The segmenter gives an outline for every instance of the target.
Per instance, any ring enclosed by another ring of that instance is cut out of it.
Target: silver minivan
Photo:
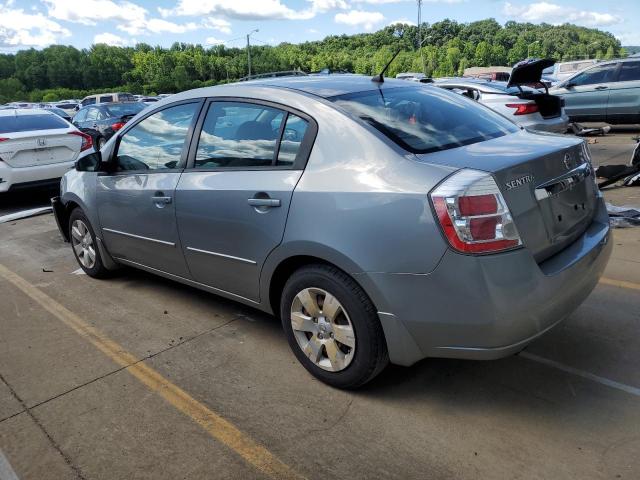
[[[613,124],[629,124],[640,123],[640,58],[630,58],[621,60],[602,62],[578,73],[551,89],[550,93],[560,96],[565,100],[565,111],[572,121],[587,121],[605,122]]]
[[[316,377],[336,387],[354,388],[375,377],[389,362],[408,366],[426,357],[493,359],[516,353],[571,313],[595,287],[611,253],[608,216],[594,177],[587,144],[580,138],[523,130],[502,116],[464,96],[419,83],[351,75],[328,75],[267,79],[182,92],[155,103],[134,117],[98,151],[82,158],[61,182],[61,197],[52,200],[58,224],[82,269],[91,277],[103,277],[119,266],[136,267],[279,316],[288,342],[300,363]]]

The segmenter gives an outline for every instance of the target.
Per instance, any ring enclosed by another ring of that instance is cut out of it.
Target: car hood
[[[507,86],[513,86],[529,84],[539,83],[542,77],[543,70],[555,64],[555,60],[549,59],[538,59],[529,61],[525,60],[515,65],[511,73]]]

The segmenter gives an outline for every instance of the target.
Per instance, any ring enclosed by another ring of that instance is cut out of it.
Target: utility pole
[[[422,0],[417,0],[418,12],[418,17],[417,21],[418,25],[418,48],[420,52],[423,70],[422,74],[426,74],[426,67],[424,59],[424,55],[422,50],[421,27],[422,24],[421,15]]]
[[[248,76],[251,76],[251,62],[250,43],[250,36],[254,33],[258,32],[259,30],[258,29],[254,29],[246,35],[247,47],[248,69]]]

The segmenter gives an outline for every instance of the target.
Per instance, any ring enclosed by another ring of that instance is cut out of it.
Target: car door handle
[[[608,86],[599,86],[594,88],[596,89],[594,90],[603,90],[608,89]]]
[[[170,204],[172,203],[172,197],[168,196],[162,196],[159,195],[151,197],[153,203],[157,205],[158,206]]]
[[[281,203],[279,199],[263,198],[249,198],[247,201],[250,206],[257,207],[280,207]]]

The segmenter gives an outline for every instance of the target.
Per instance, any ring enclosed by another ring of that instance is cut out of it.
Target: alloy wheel
[[[291,324],[295,338],[299,346],[305,354],[315,365],[324,370],[335,372],[341,371],[347,368],[353,359],[356,346],[355,333],[347,312],[339,301],[331,293],[319,288],[306,288],[298,293],[294,298],[291,308]]]
[[[74,251],[79,261],[83,267],[90,269],[95,266],[96,259],[96,255],[92,237],[88,228],[84,222],[78,219],[77,219],[72,223],[71,234],[71,240]]]

